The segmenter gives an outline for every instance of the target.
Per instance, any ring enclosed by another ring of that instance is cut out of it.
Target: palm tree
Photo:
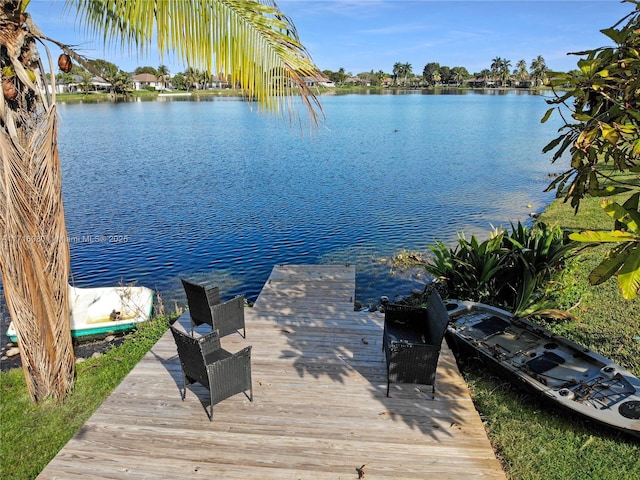
[[[157,78],[158,82],[162,85],[162,90],[166,89],[166,84],[167,82],[170,78],[170,72],[167,66],[165,65],[160,65],[157,70]]]
[[[506,59],[503,59],[499,69],[499,77],[501,81],[502,86],[505,86],[511,78],[511,74],[510,70],[511,66],[511,61]]]
[[[536,59],[532,60],[530,68],[531,68],[531,75],[534,80],[536,86],[543,83],[546,78],[547,74],[547,68],[546,63],[543,57],[539,55]]]
[[[529,74],[527,70],[527,65],[525,60],[523,59],[522,59],[517,62],[516,67],[516,71],[515,69],[514,74],[519,80],[526,80]]]
[[[398,85],[398,77],[401,76],[404,69],[404,64],[400,62],[396,62],[393,67],[393,71],[394,85]]]
[[[19,339],[19,347],[28,390],[34,402],[49,398],[64,399],[73,386],[75,371],[69,319],[68,284],[70,273],[70,258],[61,191],[61,171],[57,147],[57,119],[55,93],[49,95],[41,72],[45,70],[37,48],[40,43],[49,55],[48,44],[52,43],[90,69],[90,65],[69,47],[45,36],[25,12],[30,0],[5,0],[0,3],[0,66],[2,70],[2,94],[0,98],[0,246],[0,270],[8,309]],[[189,66],[207,71],[224,71],[247,92],[247,97],[256,99],[259,108],[300,122],[300,116],[292,101],[299,100],[314,124],[322,113],[321,106],[304,82],[304,76],[316,75],[318,71],[298,37],[293,23],[270,0],[235,2],[219,0],[169,0],[165,1],[135,0],[68,0],[69,6],[77,9],[79,18],[88,30],[123,47],[133,45],[145,53],[154,39],[161,54],[171,53]],[[63,56],[61,64],[69,64]]]
[[[492,61],[491,65],[490,66],[492,77],[495,81],[499,77],[499,73],[503,63],[503,59],[500,57],[495,57]]]
[[[433,83],[434,86],[437,86],[441,80],[442,78],[440,72],[437,70],[432,72],[431,76]]]
[[[412,69],[412,65],[409,63],[404,63],[402,67],[402,71],[404,78],[404,85],[407,85],[407,80],[409,76],[413,74]]]

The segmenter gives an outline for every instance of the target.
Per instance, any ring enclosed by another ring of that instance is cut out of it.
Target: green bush
[[[571,251],[576,247],[576,243],[569,240],[567,234],[559,227],[551,228],[542,223],[530,228],[519,223],[510,230],[495,229],[485,241],[479,241],[473,234],[469,241],[461,234],[455,247],[450,248],[440,241],[430,247],[431,254],[424,264],[425,269],[445,286],[449,297],[486,303],[502,307],[520,314],[525,314],[550,306],[546,293],[551,277],[560,270]]]

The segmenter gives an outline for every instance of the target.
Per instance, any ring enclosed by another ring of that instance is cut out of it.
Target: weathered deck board
[[[436,398],[432,400],[428,386],[423,394],[418,385],[392,385],[390,398],[385,397],[386,379],[381,343],[382,315],[354,312],[355,268],[342,266],[279,266],[275,268],[252,309],[246,309],[247,339],[235,334],[222,339],[223,346],[233,352],[251,343],[254,402],[239,394],[215,406],[213,423],[205,416],[206,391],[196,387],[189,391],[183,403],[179,396],[180,369],[173,340],[168,331],[41,474],[38,479],[148,479],[152,478],[281,479],[358,479],[356,468],[365,465],[366,479],[505,478],[446,343],[439,361]],[[186,314],[180,321],[188,322]]]

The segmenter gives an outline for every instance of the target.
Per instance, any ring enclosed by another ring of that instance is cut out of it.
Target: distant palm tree
[[[466,78],[469,78],[469,73],[465,67],[452,67],[451,70],[453,80],[455,81],[457,86],[460,86]]]
[[[157,79],[159,83],[160,83],[162,87],[161,88],[162,90],[166,89],[166,84],[167,82],[170,78],[170,72],[167,66],[165,65],[160,65],[157,70]]]
[[[397,85],[398,81],[398,79],[402,74],[404,70],[404,64],[400,62],[396,62],[393,67],[393,71],[392,71],[394,79],[394,85]]]
[[[26,12],[29,0],[0,1],[0,65],[3,75],[3,88],[0,97],[0,216],[0,270],[7,307],[16,330],[27,387],[33,400],[38,401],[51,397],[61,400],[71,391],[75,376],[75,362],[70,330],[68,288],[70,273],[70,255],[62,200],[61,171],[57,145],[57,113],[55,99],[44,87],[43,66],[37,45],[50,41],[91,70],[90,65],[68,46],[47,37],[40,31]],[[132,45],[144,52],[156,41],[161,55],[170,52],[189,66],[212,72],[216,64],[245,90],[249,98],[255,98],[259,108],[297,120],[291,99],[299,99],[315,123],[322,112],[319,102],[304,81],[305,76],[317,75],[318,71],[298,38],[294,25],[270,0],[231,2],[224,0],[166,0],[162,2],[145,0],[68,0],[88,29],[97,35],[125,46]]]
[[[511,61],[506,59],[502,59],[502,62],[499,69],[499,76],[502,86],[506,86],[509,81],[511,77],[511,73],[510,71],[511,65]]]
[[[486,86],[490,78],[492,78],[492,74],[491,70],[487,69],[484,69],[480,72],[479,72],[478,76],[483,79],[485,86]]]
[[[534,80],[535,86],[542,85],[546,79],[547,75],[547,68],[546,63],[543,57],[539,55],[538,57],[531,62],[531,75]]]
[[[437,86],[442,79],[440,72],[437,70],[432,72],[431,76],[434,86]]]
[[[495,57],[492,61],[491,65],[490,66],[491,73],[493,77],[494,80],[498,79],[500,70],[502,66],[504,60],[500,57]]]
[[[522,59],[517,62],[515,72],[514,70],[514,75],[520,80],[524,80],[528,78],[529,74],[527,70],[527,65],[525,60],[523,59]]]

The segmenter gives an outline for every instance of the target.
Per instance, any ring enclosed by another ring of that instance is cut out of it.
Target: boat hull
[[[451,321],[447,330],[447,339],[455,350],[462,350],[477,356],[515,383],[526,386],[530,390],[536,392],[548,401],[595,421],[635,436],[640,437],[640,380],[621,366],[601,355],[526,320],[515,317],[508,312],[491,306],[474,302],[447,300],[447,306]]]
[[[113,333],[131,330],[139,323],[149,320],[153,306],[154,293],[150,288],[128,286],[93,288],[78,288],[69,286],[69,298],[71,334],[73,338],[106,336]],[[17,335],[12,322],[7,329],[7,335],[13,342],[18,341]]]

